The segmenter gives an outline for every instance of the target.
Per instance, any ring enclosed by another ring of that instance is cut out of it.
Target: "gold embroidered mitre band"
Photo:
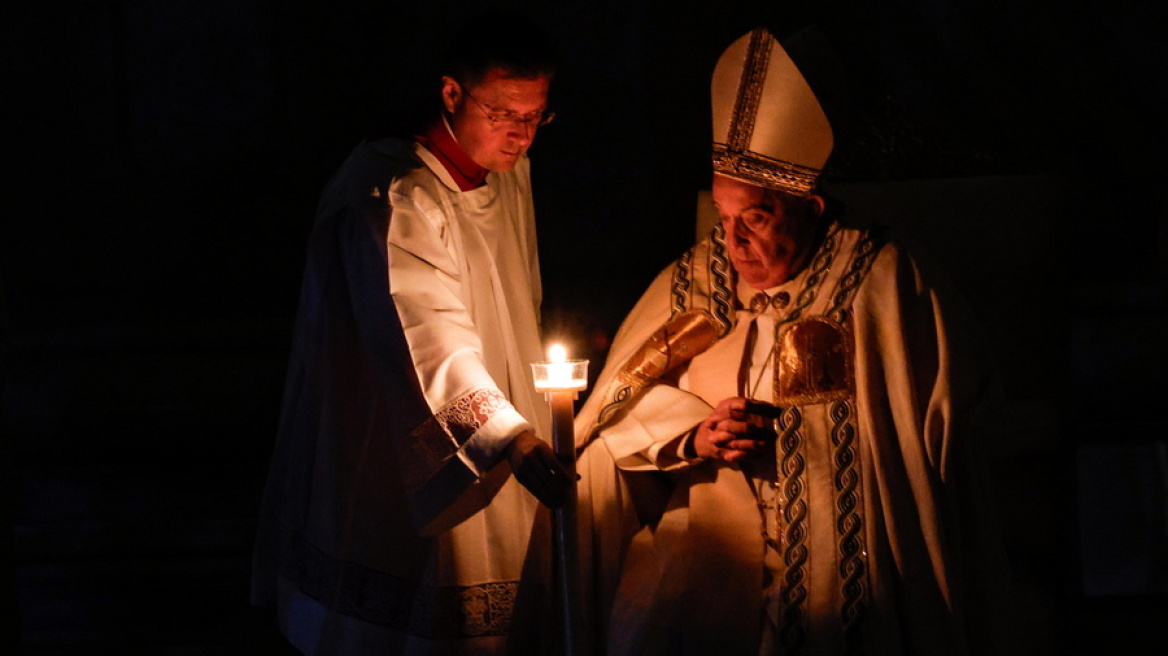
[[[766,29],[759,28],[739,38],[721,56],[714,71],[711,87],[713,123],[713,168],[715,173],[751,184],[803,196],[810,194],[833,148],[833,133],[827,117],[810,86],[787,51]]]

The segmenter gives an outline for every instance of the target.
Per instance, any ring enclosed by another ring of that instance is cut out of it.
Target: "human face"
[[[712,186],[712,198],[726,232],[726,242],[732,265],[742,279],[755,289],[764,290],[777,286],[793,278],[806,264],[812,251],[817,220],[824,210],[824,199],[819,196],[808,196],[806,205],[796,205],[806,210],[788,213],[776,192],[715,174]]]
[[[537,128],[534,121],[523,123],[505,120],[493,122],[488,118],[485,107],[501,112],[513,112],[518,116],[546,110],[550,77],[522,78],[506,77],[506,70],[493,67],[481,82],[472,88],[466,89],[457,81],[450,77],[443,77],[442,96],[445,108],[451,117],[451,126],[455,137],[464,150],[477,164],[491,171],[502,172],[511,170],[533,142]]]

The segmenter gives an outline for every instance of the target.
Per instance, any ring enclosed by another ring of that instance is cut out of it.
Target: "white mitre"
[[[715,173],[751,184],[802,196],[810,194],[833,148],[833,131],[820,102],[788,51],[766,28],[758,28],[739,38],[723,52],[716,66],[711,85],[713,124],[713,167]]]

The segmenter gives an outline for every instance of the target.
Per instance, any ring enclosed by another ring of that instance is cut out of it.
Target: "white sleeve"
[[[425,440],[446,442],[425,445],[437,467],[445,467],[449,458],[456,458],[479,477],[495,464],[512,437],[532,426],[519,414],[489,374],[484,363],[482,342],[463,298],[462,259],[459,240],[439,202],[415,186],[409,195],[395,194],[388,238],[390,288],[423,394],[442,430],[437,436],[432,430]]]
[[[692,430],[711,413],[712,408],[698,396],[666,384],[658,384],[650,387],[620,411],[619,415],[599,431],[618,467],[628,470],[671,470],[684,466],[687,462],[682,455],[685,442]]]

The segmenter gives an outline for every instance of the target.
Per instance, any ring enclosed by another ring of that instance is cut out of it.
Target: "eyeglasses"
[[[483,112],[486,117],[495,127],[503,123],[511,123],[525,128],[530,127],[542,127],[553,121],[556,112],[547,110],[530,112],[526,114],[519,114],[511,110],[500,110],[478,100],[463,87],[464,94],[474,102]]]

